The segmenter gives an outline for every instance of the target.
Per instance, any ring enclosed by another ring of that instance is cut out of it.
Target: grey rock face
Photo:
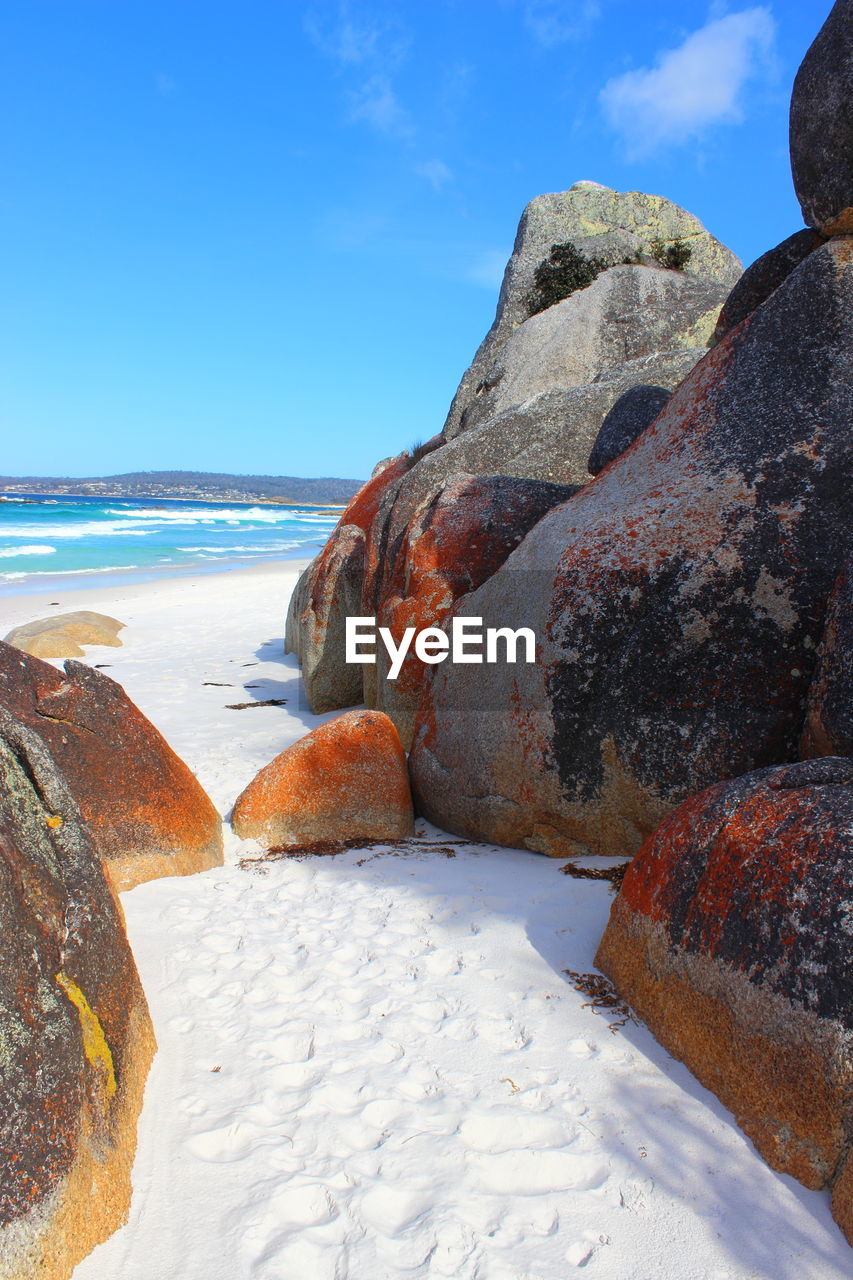
[[[813,230],[805,229],[794,234],[761,256],[747,268],[731,292],[720,313],[712,340],[715,344],[766,300],[811,252],[823,243],[825,238]]]
[[[722,778],[795,758],[827,600],[853,536],[850,490],[853,462],[853,241],[839,237],[812,253],[759,310],[703,358],[641,440],[566,504],[545,516],[497,572],[458,607],[461,615],[482,617],[484,626],[533,627],[542,652],[536,665],[438,667],[420,705],[409,766],[420,811],[451,831],[557,854],[581,849],[631,855],[675,803]]]
[[[588,460],[588,470],[596,476],[603,468],[620,455],[647,429],[662,410],[670,398],[671,392],[665,387],[641,384],[630,389],[620,397],[605,417]]]
[[[302,658],[302,630],[300,619],[309,601],[311,582],[316,569],[318,557],[315,557],[300,575],[294,588],[289,603],[285,626],[284,649],[285,654],[294,653],[301,662]]]
[[[544,391],[591,383],[627,362],[681,347],[706,348],[729,290],[721,284],[667,269],[625,265],[606,270],[590,285],[524,322],[507,340],[462,414],[461,431],[467,431],[511,406],[521,404]]]
[[[301,626],[300,655],[304,688],[311,709],[316,713],[356,705],[362,698],[361,667],[344,662],[346,617],[360,614],[364,557],[365,532],[355,524],[339,527],[324,554],[322,587],[314,590],[318,598],[313,604],[309,601]]]
[[[442,449],[425,458],[388,491],[369,535],[367,563],[393,559],[395,545],[421,504],[437,493],[453,473],[462,471],[476,474],[509,475],[564,484],[585,484],[591,479],[586,463],[604,417],[618,399],[635,384],[652,382],[674,389],[706,352],[693,347],[633,360],[607,372],[600,380],[583,386],[547,390],[523,404],[513,406],[448,442]],[[375,576],[368,571],[368,592],[365,596],[365,609],[375,601],[369,590]]]
[[[599,257],[613,266],[649,252],[653,240],[670,243],[680,239],[692,249],[685,274],[719,282],[730,290],[742,271],[740,260],[705,230],[697,218],[666,199],[637,192],[621,193],[594,183],[579,183],[567,192],[542,195],[531,201],[522,214],[511,258],[505,272],[494,323],[462,379],[444,427],[448,439],[460,432],[462,414],[479,386],[488,378],[490,366],[516,328],[529,318],[529,299],[537,266],[548,258],[552,244],[571,243],[587,258]]]
[[[814,677],[809,691],[803,735],[799,752],[805,758],[828,756],[853,756],[853,556],[840,575],[830,599]]]
[[[790,153],[795,190],[801,205],[805,222],[828,235],[853,232],[853,0],[837,0],[826,21],[807,52],[795,79],[790,110]]]

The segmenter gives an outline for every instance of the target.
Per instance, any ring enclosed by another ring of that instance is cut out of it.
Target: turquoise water
[[[314,556],[338,520],[339,510],[273,505],[251,506],[225,502],[194,502],[164,499],[55,497],[6,495],[0,501],[0,595],[45,590],[61,581],[65,588],[97,585],[93,573],[151,578],[177,573],[221,570],[270,559]]]

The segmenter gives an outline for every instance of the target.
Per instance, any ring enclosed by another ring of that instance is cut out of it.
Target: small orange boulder
[[[62,673],[49,664],[0,641],[0,706],[39,737],[79,807],[110,884],[117,893],[159,876],[187,875],[222,864],[223,854],[221,818],[194,775],[116,682],[85,664],[68,660]]]
[[[355,840],[376,841],[398,839],[413,834],[413,811],[404,750],[393,722],[381,712],[356,709],[324,724],[284,751],[262,770],[236,800],[232,820],[233,830],[242,838],[255,838],[270,848],[296,848],[317,843]]]

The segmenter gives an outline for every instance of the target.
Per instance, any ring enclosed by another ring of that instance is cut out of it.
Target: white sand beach
[[[77,1267],[74,1280],[562,1280],[576,1272],[605,1280],[839,1280],[850,1276],[850,1250],[830,1216],[828,1198],[768,1169],[722,1106],[638,1024],[610,1029],[613,1013],[593,1011],[562,971],[589,972],[613,896],[608,884],[563,876],[559,862],[525,852],[458,843],[418,821],[419,844],[384,852],[380,846],[337,856],[239,865],[258,851],[226,831],[226,866],[192,877],[151,882],[123,895],[128,929],[160,1042],[140,1123],[129,1223]],[[51,612],[93,608],[126,622],[122,648],[88,648],[87,661],[105,666],[196,773],[224,816],[258,768],[320,721],[303,707],[297,664],[281,650],[285,610],[300,564],[288,560],[236,572],[0,599],[0,632]],[[227,704],[284,697],[287,705],[231,710]]]

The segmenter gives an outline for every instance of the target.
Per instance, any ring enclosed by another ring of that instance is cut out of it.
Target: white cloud
[[[364,121],[386,135],[400,138],[409,136],[412,131],[409,115],[400,102],[388,77],[378,72],[350,93],[350,119],[357,121]]]
[[[366,7],[353,4],[348,0],[339,0],[338,4],[310,10],[304,18],[303,27],[315,47],[334,64],[337,71],[352,87],[347,92],[349,120],[364,122],[389,137],[408,139],[413,131],[410,117],[395,91],[392,75],[406,60],[410,43],[409,37],[398,19],[378,20],[370,15]]]
[[[449,182],[453,180],[453,173],[444,161],[438,159],[434,159],[415,166],[415,172],[428,180],[436,191],[440,190]]]
[[[409,42],[399,27],[370,18],[364,14],[355,14],[349,0],[341,0],[333,17],[325,11],[323,20],[314,9],[305,14],[303,26],[310,39],[322,53],[343,67],[381,63],[386,67],[398,65],[405,55]]]
[[[580,38],[600,15],[601,9],[599,0],[526,0],[523,13],[525,27],[540,45],[547,49]]]
[[[481,287],[491,290],[495,290],[499,288],[502,282],[505,269],[510,256],[510,251],[505,249],[483,251],[478,255],[465,274],[466,280]]]
[[[630,158],[641,158],[667,145],[683,143],[699,135],[714,124],[737,122],[743,118],[741,98],[745,84],[767,70],[770,65],[775,35],[775,24],[768,7],[758,6],[712,20],[685,39],[681,46],[659,54],[655,66],[628,72],[607,82],[599,96],[608,122],[624,138]]]

